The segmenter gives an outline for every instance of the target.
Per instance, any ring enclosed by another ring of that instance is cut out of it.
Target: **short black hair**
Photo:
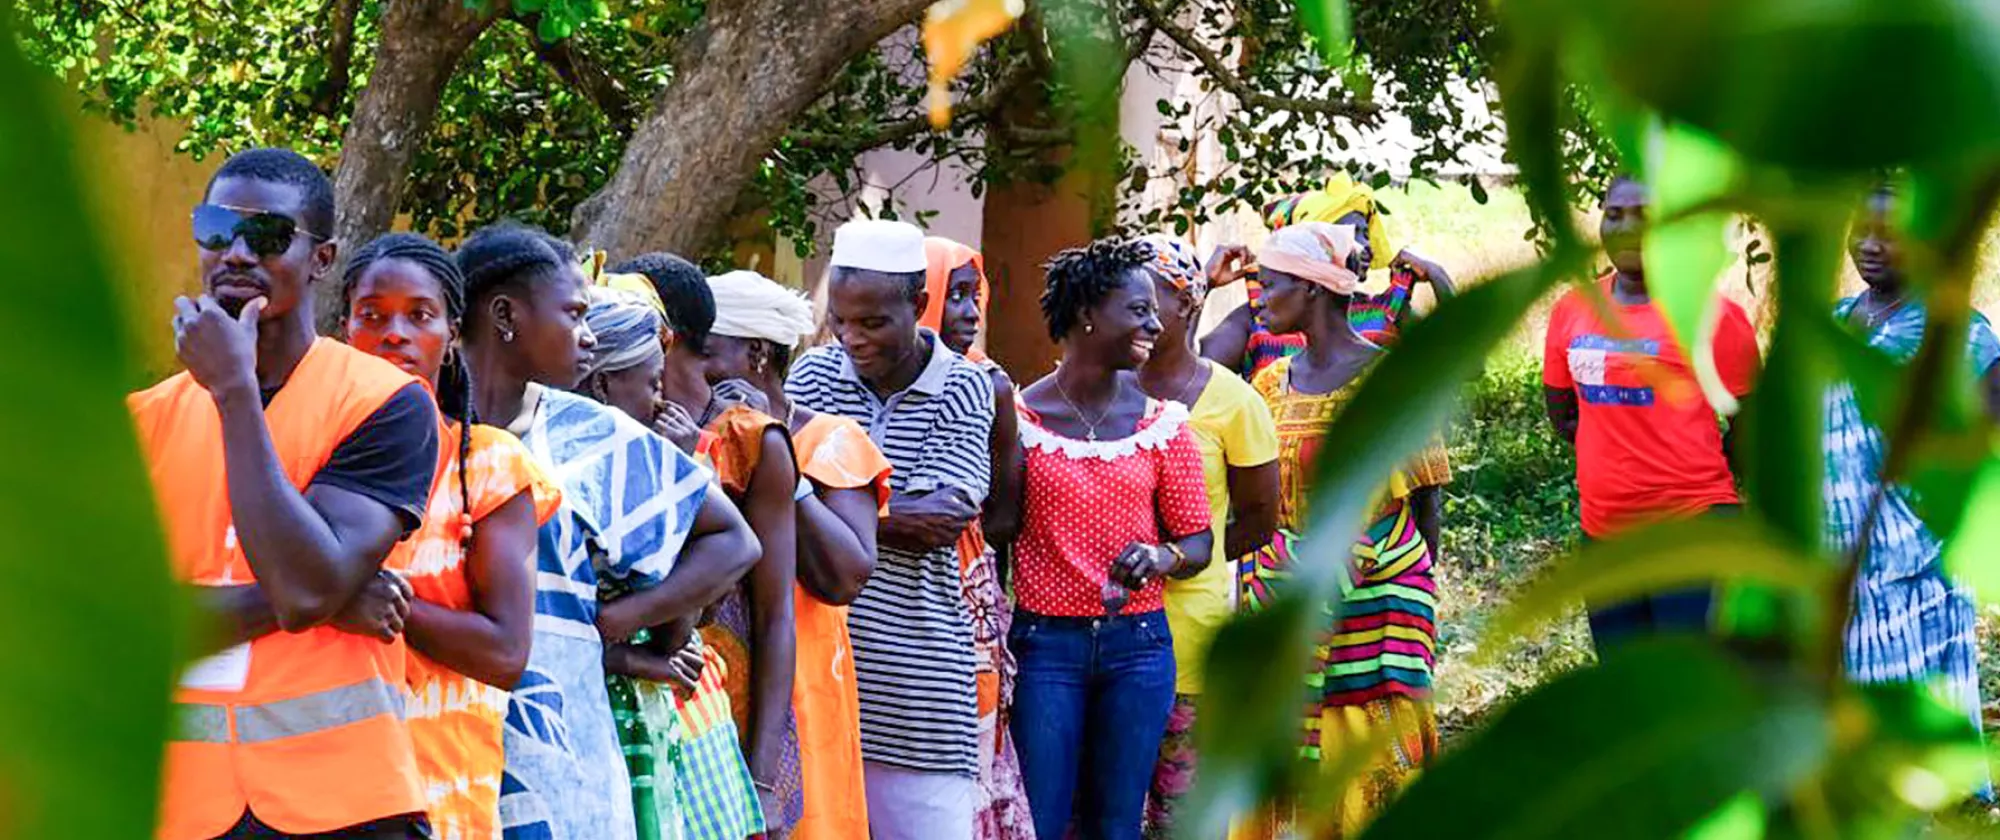
[[[333,186],[326,173],[308,159],[294,151],[282,148],[253,148],[230,156],[209,180],[205,194],[212,192],[216,183],[226,178],[262,181],[296,187],[302,195],[303,223],[309,233],[321,237],[333,237],[336,218],[336,210]]]
[[[615,273],[635,273],[645,275],[654,287],[665,310],[665,319],[669,328],[696,353],[707,353],[707,341],[716,318],[716,304],[705,273],[691,261],[674,254],[663,252],[651,252],[628,259],[611,268]]]
[[[475,311],[479,304],[502,289],[521,288],[552,276],[571,262],[554,238],[538,228],[513,222],[501,222],[477,230],[462,243],[453,258],[464,277],[467,312]],[[461,323],[461,335],[471,335]]]
[[[1092,242],[1086,246],[1066,249],[1055,254],[1044,266],[1046,282],[1039,302],[1052,339],[1060,342],[1080,323],[1082,311],[1103,301],[1113,290],[1134,277],[1150,282],[1143,270],[1154,259],[1154,248],[1149,244],[1136,239],[1106,238]]]
[[[830,269],[829,280],[856,280],[867,282],[888,282],[901,284],[905,292],[905,299],[913,303],[927,285],[927,271],[909,272],[891,272],[847,266],[834,266]]]

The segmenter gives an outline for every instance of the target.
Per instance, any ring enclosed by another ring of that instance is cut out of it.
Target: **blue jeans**
[[[1708,635],[1711,631],[1711,613],[1715,599],[1713,585],[1704,585],[1685,589],[1649,593],[1624,601],[1608,603],[1586,603],[1586,611],[1595,651],[1600,659],[1615,650],[1633,642],[1660,635]],[[1716,504],[1698,515],[1705,518],[1728,519],[1740,514],[1741,504]],[[1598,540],[1585,533],[1581,541],[1586,546]]]
[[[1171,635],[1163,612],[1099,618],[1048,617],[1017,611],[1008,639],[1018,665],[1011,726],[1037,836],[1042,840],[1063,840],[1074,816],[1082,840],[1136,840],[1140,835],[1143,806],[1174,699],[1175,667]]]
[[[1611,604],[1587,604],[1587,615],[1594,647],[1600,658],[1629,643],[1658,635],[1703,635],[1708,633],[1713,594],[1711,586],[1691,589],[1654,593]]]

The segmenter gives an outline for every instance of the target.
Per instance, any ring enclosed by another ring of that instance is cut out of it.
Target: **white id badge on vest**
[[[250,662],[250,643],[245,642],[192,663],[184,673],[180,681],[180,687],[188,689],[222,691],[240,691],[245,686]]]

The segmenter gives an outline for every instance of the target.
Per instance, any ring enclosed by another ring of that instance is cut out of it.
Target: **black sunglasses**
[[[316,241],[325,241],[327,237],[301,229],[297,221],[286,215],[205,203],[196,206],[191,215],[193,239],[199,247],[213,251],[227,250],[239,236],[258,257],[267,257],[288,251],[294,236],[302,234]]]

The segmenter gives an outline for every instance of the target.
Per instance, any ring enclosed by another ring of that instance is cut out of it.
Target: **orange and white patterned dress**
[[[406,717],[434,834],[440,840],[488,840],[499,837],[498,804],[501,775],[505,764],[501,734],[509,696],[507,691],[480,682],[420,655],[412,646],[407,656]],[[545,523],[560,505],[561,493],[536,464],[526,447],[515,437],[490,426],[472,425],[463,496],[459,481],[461,423],[440,423],[439,462],[423,526],[413,537],[406,564],[395,570],[403,574],[419,599],[454,610],[469,611],[475,607],[462,532],[465,512],[475,524],[522,493],[532,493],[537,524]],[[535,545],[521,545],[519,558],[495,558],[533,568]]]
[[[859,701],[846,607],[827,603],[801,585],[795,590],[796,666],[793,696],[804,783],[804,815],[792,832],[792,840],[844,840],[868,836],[869,820],[863,782]],[[858,423],[845,417],[819,413],[793,436],[800,473],[819,490],[873,488],[880,508],[886,511],[891,464]]]

